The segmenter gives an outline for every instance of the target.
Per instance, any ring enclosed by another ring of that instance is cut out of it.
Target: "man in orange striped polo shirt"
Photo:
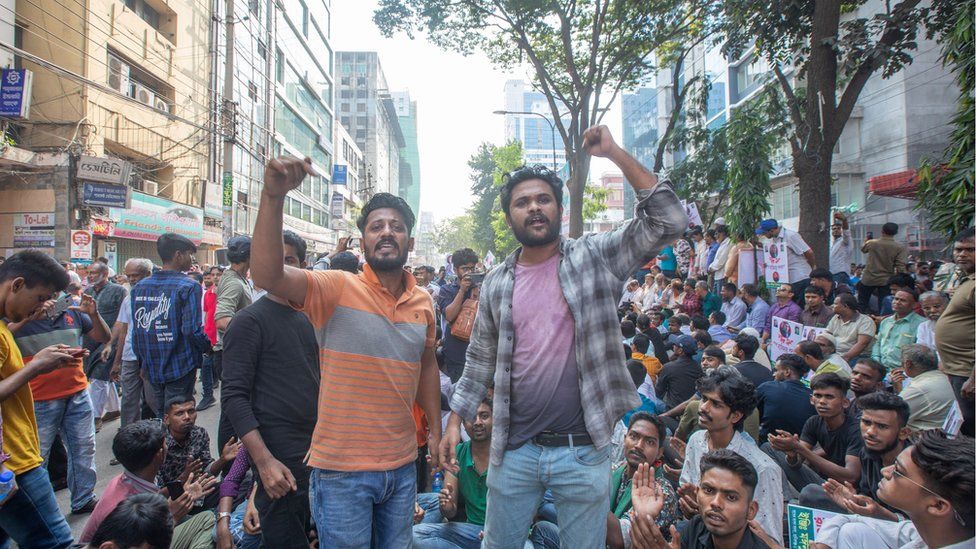
[[[284,299],[305,312],[315,329],[320,349],[320,381],[318,415],[309,457],[312,512],[322,547],[409,547],[416,490],[416,443],[412,407],[416,400],[429,418],[440,418],[439,373],[434,353],[435,321],[429,293],[403,267],[414,242],[410,235],[415,222],[414,214],[402,199],[387,193],[378,193],[363,207],[358,223],[367,264],[358,276],[341,270],[307,271],[283,265],[282,210],[286,194],[299,186],[306,175],[315,173],[310,161],[282,156],[268,163],[252,244],[251,273],[255,284]],[[441,432],[440,421],[430,421],[429,448],[438,449]],[[436,450],[430,457],[434,468],[438,465]]]

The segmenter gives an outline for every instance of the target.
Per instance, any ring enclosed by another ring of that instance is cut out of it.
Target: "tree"
[[[585,188],[584,200],[582,210],[582,214],[584,222],[593,220],[601,213],[607,210],[607,201],[609,197],[609,189],[588,184]]]
[[[562,139],[570,171],[567,183],[570,199],[570,236],[580,236],[583,225],[583,200],[589,173],[590,158],[583,148],[583,135],[586,129],[601,122],[608,108],[623,89],[632,89],[651,68],[650,54],[660,45],[687,33],[706,11],[707,0],[573,0],[543,2],[536,0],[381,0],[373,19],[381,31],[389,37],[401,30],[411,37],[420,30],[437,46],[467,54],[477,50],[483,51],[494,64],[507,69],[521,68],[526,63],[532,67],[536,87],[546,96],[553,123]]]
[[[881,12],[866,14],[868,0],[801,0],[786,2],[756,2],[752,0],[728,0],[723,3],[725,36],[729,37],[725,49],[730,58],[739,58],[750,45],[771,64],[777,82],[784,95],[791,125],[788,139],[791,149],[794,173],[798,180],[800,217],[798,230],[814,251],[818,265],[828,265],[828,238],[832,153],[866,83],[879,70],[884,78],[892,75],[911,62],[920,30],[933,13],[929,7],[920,7],[921,0],[907,0],[880,3]]]
[[[472,217],[474,226],[472,247],[484,256],[490,249],[498,256],[498,250],[495,246],[496,242],[496,230],[492,213],[501,209],[498,199],[504,176],[524,163],[522,145],[517,140],[500,147],[489,143],[482,143],[475,154],[470,158],[468,164],[471,169],[472,193],[475,197],[475,202],[469,211]]]
[[[974,136],[976,132],[976,103],[974,99],[974,73],[976,69],[976,44],[973,33],[974,21],[974,3],[967,1],[950,1],[953,5],[944,12],[950,17],[944,24],[946,31],[942,38],[943,46],[942,65],[951,67],[960,90],[956,113],[952,121],[954,129],[941,159],[924,161],[918,172],[918,209],[924,210],[931,229],[942,234],[950,243],[961,229],[974,225],[974,154]]]
[[[469,212],[462,215],[447,219],[442,221],[436,225],[432,238],[433,242],[441,254],[445,254],[450,253],[461,248],[471,247],[473,240],[474,224],[472,214]]]

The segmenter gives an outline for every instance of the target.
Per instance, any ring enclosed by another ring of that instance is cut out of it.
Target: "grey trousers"
[[[121,363],[121,370],[120,374],[122,387],[121,414],[121,425],[124,426],[135,421],[139,421],[142,417],[142,404],[144,400],[155,413],[159,409],[152,387],[142,379],[140,366],[138,361],[123,361]]]
[[[782,477],[784,498],[790,500],[799,498],[800,492],[808,485],[814,484],[818,486],[827,481],[815,471],[805,464],[794,466],[790,465],[784,453],[773,448],[767,441],[761,446],[761,450],[773,459],[780,467],[784,473]]]

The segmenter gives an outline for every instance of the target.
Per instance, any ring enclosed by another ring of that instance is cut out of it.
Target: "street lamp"
[[[550,127],[552,142],[552,165],[553,172],[558,172],[556,160],[555,137],[555,128],[552,120],[540,113],[527,111],[517,111],[497,110],[492,113],[498,115],[528,115],[537,116],[545,120]]]

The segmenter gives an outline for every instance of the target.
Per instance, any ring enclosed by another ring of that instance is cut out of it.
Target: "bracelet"
[[[218,512],[217,515],[217,522],[225,518],[231,518],[232,514],[232,513],[224,511],[225,512]]]

